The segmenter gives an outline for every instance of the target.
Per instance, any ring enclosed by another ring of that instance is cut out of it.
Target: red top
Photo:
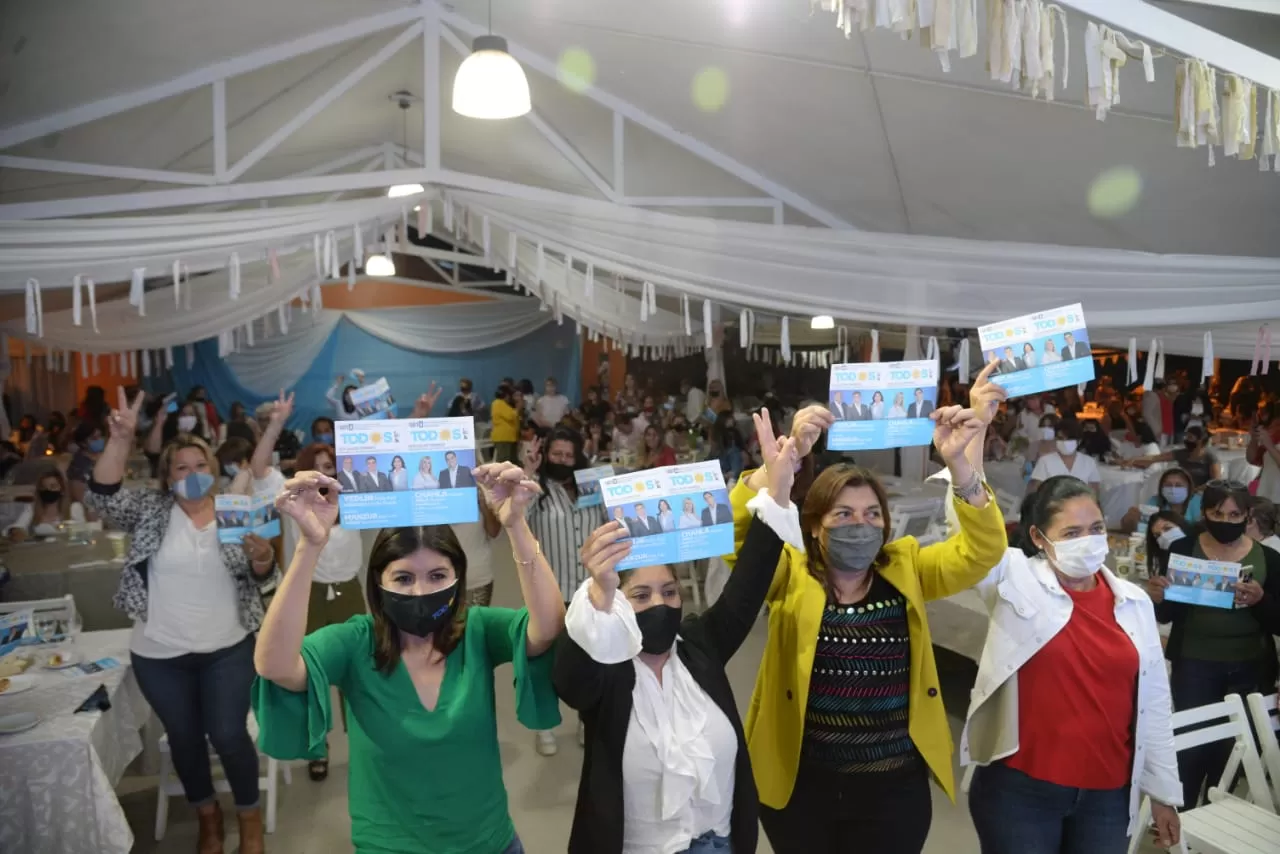
[[[1173,401],[1163,395],[1160,395],[1161,415],[1161,431],[1163,435],[1173,436],[1175,431],[1174,426]]]
[[[670,446],[666,446],[649,460],[649,468],[655,468],[677,465],[677,459],[674,451]]]
[[[1139,656],[1132,642],[1115,620],[1113,591],[1100,576],[1096,588],[1085,593],[1064,589],[1073,599],[1074,610],[1066,626],[1022,666],[1018,674],[1019,712],[1019,751],[1004,762],[1034,778],[1066,787],[1100,790],[1116,789],[1130,784],[1134,747],[1132,729],[1134,723]]]

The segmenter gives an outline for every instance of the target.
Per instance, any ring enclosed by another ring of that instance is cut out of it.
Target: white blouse
[[[632,606],[620,590],[615,595],[610,613],[599,612],[590,602],[589,589],[594,582],[588,578],[575,592],[566,617],[566,631],[592,659],[605,665],[632,661],[636,674],[632,708],[622,758],[624,814],[623,854],[675,854],[686,850],[693,840],[709,831],[724,837],[730,833],[738,742],[729,719],[695,680],[674,650],[663,665],[661,684],[651,668],[637,658],[641,650],[641,635]]]

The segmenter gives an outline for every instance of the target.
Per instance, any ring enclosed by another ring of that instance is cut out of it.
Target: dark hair
[[[1088,484],[1071,475],[1057,475],[1046,479],[1033,494],[1034,499],[1030,508],[1030,522],[1042,536],[1053,520],[1062,510],[1067,501],[1080,497],[1089,497],[1097,506],[1097,496]],[[1026,525],[1028,541],[1030,537],[1029,526]]]
[[[391,461],[391,468],[394,469],[394,465],[397,460],[399,460],[402,470],[407,470],[407,467],[405,461],[401,455],[397,454],[398,455],[394,455]]]
[[[1160,476],[1157,485],[1155,496],[1159,505],[1162,509],[1169,506],[1163,496],[1162,492],[1167,480],[1172,476],[1180,476],[1186,480],[1188,491],[1188,496],[1187,503],[1189,503],[1195,489],[1195,484],[1193,479],[1189,473],[1181,468],[1174,466],[1166,469]]]
[[[246,414],[246,410],[244,404],[239,401],[234,401],[230,404],[229,411],[229,420],[235,420],[238,418],[243,418]]]
[[[380,531],[370,553],[366,583],[366,597],[373,622],[375,667],[387,676],[393,672],[401,657],[401,646],[399,633],[386,617],[382,607],[381,577],[384,570],[392,563],[424,549],[435,551],[450,561],[455,571],[456,581],[454,602],[447,622],[433,635],[432,646],[442,654],[447,656],[459,643],[464,633],[467,614],[466,591],[467,556],[449,524],[413,527],[385,528]]]
[[[336,430],[336,425],[332,418],[325,416],[319,416],[312,421],[310,428],[311,435],[316,435],[317,427],[323,424],[327,424],[331,433]]]
[[[1262,496],[1253,496],[1250,503],[1250,514],[1261,534],[1265,537],[1271,536],[1277,533],[1278,526],[1280,526],[1280,510],[1272,500]]]
[[[812,531],[822,528],[822,520],[845,488],[867,486],[874,492],[879,503],[884,524],[882,546],[872,564],[873,567],[883,567],[890,561],[883,548],[889,541],[892,528],[888,496],[879,480],[871,470],[850,463],[842,463],[827,468],[816,478],[806,494],[801,513],[802,535],[810,573],[826,590],[830,590],[827,568],[821,542]]]
[[[1013,545],[1018,548],[1028,557],[1032,557],[1038,554],[1040,550],[1032,541],[1029,533],[1037,492],[1026,493],[1020,505],[1017,543]]]
[[[1168,555],[1159,545],[1153,529],[1157,521],[1167,521],[1172,523],[1183,532],[1185,536],[1190,537],[1194,532],[1194,527],[1186,521],[1184,517],[1174,511],[1163,509],[1152,514],[1148,520],[1148,525],[1145,538],[1146,542],[1147,569],[1149,575],[1164,575],[1167,570]]]
[[[1187,427],[1184,432],[1184,440],[1191,437],[1191,434],[1195,434],[1196,441],[1198,443],[1204,440],[1206,435],[1206,432],[1203,426],[1196,424]]]
[[[522,393],[526,395],[530,395],[534,394],[534,387],[532,381],[528,377],[520,380],[517,386]]]
[[[220,466],[224,467],[230,463],[238,463],[242,460],[252,458],[254,451],[253,444],[241,437],[232,437],[218,447],[215,456]]]
[[[736,425],[735,418],[731,412],[722,412],[717,416],[713,426],[711,440],[721,451],[735,447],[741,449],[745,449],[745,444],[741,434]]]
[[[72,435],[73,440],[78,446],[82,446],[86,444],[94,432],[99,432],[105,437],[108,433],[104,422],[91,419],[87,419],[80,422],[76,427]]]
[[[307,471],[316,470],[316,461],[319,454],[328,454],[333,460],[336,469],[337,465],[337,457],[333,446],[322,442],[316,442],[306,446],[299,451],[295,460],[295,471]]]
[[[1250,510],[1252,497],[1244,484],[1238,482],[1223,480],[1212,480],[1205,484],[1202,495],[1202,512],[1219,509],[1227,500],[1233,500],[1240,509],[1247,514]]]
[[[502,382],[498,386],[495,392],[495,399],[501,399],[511,405],[514,393],[514,389],[510,383]]]
[[[1145,419],[1139,418],[1132,419],[1133,429],[1139,445],[1146,445],[1156,443],[1156,438],[1152,429]]]
[[[354,385],[348,385],[343,388],[341,399],[345,413],[349,413],[354,412],[356,408],[351,402],[350,397],[350,393],[359,389]]]
[[[567,441],[572,444],[574,460],[573,469],[578,470],[589,468],[590,464],[584,453],[584,441],[580,432],[568,427],[558,426],[551,429],[542,440],[542,453],[537,475],[542,492],[538,499],[539,506],[545,501],[549,493],[549,486],[547,472],[547,468],[550,464],[550,455],[551,445],[557,441]]]
[[[1056,429],[1062,420],[1056,413],[1043,413],[1039,419],[1038,424],[1041,428],[1048,426]]]
[[[1058,421],[1055,427],[1055,435],[1062,438],[1080,440],[1081,434],[1079,422],[1074,419],[1067,419],[1065,418]]]

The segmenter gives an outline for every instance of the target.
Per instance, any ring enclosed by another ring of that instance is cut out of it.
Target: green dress
[[[435,711],[424,709],[402,661],[389,676],[374,669],[372,617],[362,614],[304,637],[302,652],[309,676],[305,692],[292,692],[259,677],[254,685],[254,708],[259,727],[259,746],[265,754],[283,760],[320,758],[331,723],[330,687],[338,686],[346,703],[350,742],[349,799],[353,846],[361,854],[503,854],[515,837],[504,786],[496,722],[493,669],[502,663],[513,662],[518,720],[533,730],[551,729],[560,723],[559,705],[551,682],[552,653],[529,659],[526,653],[527,610],[469,607],[463,639],[448,656]]]

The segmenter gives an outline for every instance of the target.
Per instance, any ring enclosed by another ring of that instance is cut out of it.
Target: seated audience
[[[10,525],[7,534],[12,541],[21,542],[29,536],[44,536],[56,534],[58,524],[65,522],[86,522],[84,507],[77,501],[73,501],[65,477],[56,467],[51,466],[37,478],[34,501],[26,506],[17,520]]]
[[[1193,490],[1191,476],[1184,470],[1177,468],[1169,468],[1160,475],[1156,494],[1146,501],[1145,505],[1174,513],[1191,525],[1198,523],[1201,517],[1201,495]],[[1142,511],[1137,507],[1133,507],[1126,513],[1121,522],[1121,529],[1128,534],[1136,530],[1141,518]]]
[[[1208,447],[1207,433],[1202,426],[1190,426],[1183,433],[1183,448],[1175,449],[1133,460],[1130,465],[1141,468],[1147,467],[1155,463],[1172,461],[1191,476],[1193,488],[1198,490],[1209,481],[1221,479],[1223,475],[1222,467],[1216,456]]]
[[[1063,419],[1058,423],[1055,432],[1056,440],[1053,451],[1041,455],[1034,466],[1028,486],[1028,491],[1033,492],[1045,481],[1052,477],[1063,475],[1070,475],[1086,483],[1097,492],[1100,490],[1100,472],[1095,461],[1090,457],[1079,452],[1080,425],[1075,419]]]

